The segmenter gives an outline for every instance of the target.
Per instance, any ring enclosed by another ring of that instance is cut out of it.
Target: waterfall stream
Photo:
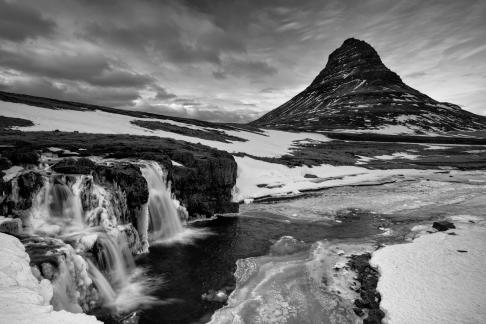
[[[149,162],[141,169],[143,175],[147,181],[149,189],[149,197],[148,208],[150,223],[152,229],[151,236],[151,240],[170,239],[185,231],[175,204],[171,197],[170,189],[167,184],[164,174],[159,164],[154,162]]]
[[[207,236],[210,233],[202,229],[196,229],[184,226],[181,218],[187,218],[187,212],[185,208],[181,207],[178,201],[172,198],[170,183],[167,182],[166,176],[159,163],[152,161],[148,161],[143,164],[141,170],[143,175],[147,182],[149,189],[149,197],[148,208],[142,211],[149,214],[142,219],[149,219],[150,223],[145,225],[152,231],[149,237],[151,244],[168,244],[176,242],[183,243],[190,243],[195,239]]]
[[[28,225],[30,234],[54,236],[60,238],[71,247],[68,252],[59,250],[57,270],[51,278],[54,292],[53,305],[55,309],[75,312],[88,311],[80,306],[87,305],[92,301],[81,300],[87,296],[93,297],[86,292],[80,293],[79,290],[87,291],[90,284],[97,288],[97,304],[118,314],[130,312],[143,307],[147,307],[157,302],[156,298],[150,296],[153,287],[160,283],[144,275],[144,271],[136,267],[127,237],[123,231],[124,226],[118,224],[110,198],[110,192],[94,183],[92,176],[80,175],[67,176],[53,175],[46,176],[44,185],[33,201]],[[83,208],[83,200],[89,198],[89,209]],[[86,273],[84,280],[77,280],[82,273]]]

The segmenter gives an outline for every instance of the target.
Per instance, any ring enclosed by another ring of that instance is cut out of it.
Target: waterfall
[[[187,218],[187,211],[182,207],[178,201],[172,198],[170,185],[167,181],[166,176],[159,164],[154,161],[146,161],[141,168],[142,174],[146,180],[149,188],[149,197],[148,206],[141,210],[142,214],[139,220],[139,229],[146,228],[150,233],[148,235],[141,234],[142,238],[147,235],[152,244],[162,244],[181,243],[188,244],[192,243],[194,239],[202,238],[210,234],[207,230],[185,227],[181,219],[182,217]]]
[[[148,162],[141,170],[143,175],[147,181],[149,189],[149,196],[148,209],[151,228],[150,240],[167,240],[175,237],[184,231],[184,227],[180,219],[177,208],[171,196],[171,192],[163,172],[159,164],[155,162]]]
[[[54,291],[53,304],[55,309],[62,309],[73,312],[87,311],[93,307],[93,302],[101,305],[117,313],[126,313],[142,307],[148,307],[157,301],[149,294],[158,283],[148,278],[141,269],[137,268],[130,250],[127,237],[123,230],[126,226],[118,225],[113,206],[111,206],[110,193],[102,187],[93,183],[93,177],[85,175],[62,176],[54,175],[46,178],[44,185],[35,198],[30,213],[30,225],[32,234],[56,235],[68,244],[70,251],[60,258],[54,275],[50,276]],[[96,287],[97,294],[88,293],[88,287]],[[90,260],[92,253],[95,253],[93,260]],[[83,199],[89,201],[83,205]],[[78,282],[85,282],[81,286]]]

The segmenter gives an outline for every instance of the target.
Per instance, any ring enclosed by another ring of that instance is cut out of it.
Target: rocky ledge
[[[125,165],[114,169],[98,165],[82,157],[95,156],[112,159],[153,160],[161,164],[167,171],[167,181],[171,181],[173,193],[189,212],[190,217],[209,217],[217,213],[238,212],[238,204],[231,202],[231,192],[236,182],[237,166],[233,156],[228,153],[205,146],[176,140],[145,136],[92,134],[58,132],[23,132],[7,130],[0,130],[0,140],[3,144],[0,148],[0,172],[5,171],[13,166],[33,167],[39,165],[42,152],[56,156],[70,155],[75,158],[58,162],[52,169],[61,174],[88,174],[93,172],[99,177],[117,183],[127,194],[129,207],[135,207],[146,201],[147,194],[146,185],[137,167]],[[19,183],[20,195],[24,200],[22,209],[29,208],[30,194],[38,190],[41,183],[38,175],[26,173]],[[4,214],[8,214],[14,206],[8,206],[5,197],[12,192],[11,185],[0,177],[0,204]]]

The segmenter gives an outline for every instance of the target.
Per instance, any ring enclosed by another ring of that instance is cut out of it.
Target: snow
[[[44,279],[40,282],[35,278],[31,271],[29,264],[30,260],[21,242],[17,238],[0,232],[0,324],[34,323],[41,324],[69,324],[100,323],[95,317],[84,314],[76,314],[63,311],[54,311],[52,306],[49,304],[53,294],[53,288],[49,280]]]
[[[404,169],[396,170],[370,170],[365,168],[353,166],[336,166],[325,164],[312,167],[305,166],[293,167],[292,168],[281,164],[267,162],[247,157],[235,157],[238,167],[238,174],[233,195],[233,200],[238,202],[269,195],[274,196],[293,195],[298,194],[303,190],[315,190],[330,187],[364,183],[375,181],[399,174],[405,174],[418,171]],[[312,178],[305,178],[306,173],[316,176]]]
[[[384,160],[403,159],[409,159],[413,160],[419,157],[419,155],[415,155],[404,152],[396,152],[390,155],[385,155],[375,156],[374,159]]]
[[[476,224],[468,223],[473,219],[478,221],[478,217],[460,215],[450,218],[455,222],[456,229],[447,231],[457,233],[451,236],[446,232],[439,232],[431,234],[422,234],[411,243],[387,246],[374,252],[371,262],[373,266],[378,267],[381,274],[377,288],[382,297],[381,306],[386,314],[386,323],[392,324],[447,323],[486,323],[486,226],[483,218]],[[424,228],[415,228],[416,231]]]
[[[138,118],[120,114],[110,113],[98,110],[94,111],[86,110],[82,111],[58,109],[49,109],[8,102],[0,102],[0,108],[3,116],[28,119],[33,121],[36,125],[28,127],[15,127],[23,131],[50,131],[57,130],[69,132],[77,131],[88,133],[111,134],[128,134],[144,136],[157,136],[163,138],[172,138],[176,140],[181,140],[193,143],[199,143],[232,153],[244,153],[264,157],[278,157],[290,152],[296,141],[306,140],[324,142],[331,141],[326,135],[311,133],[295,133],[273,130],[267,130],[260,134],[242,130],[220,130],[230,135],[236,136],[247,140],[246,142],[236,141],[227,143],[202,139],[161,130],[151,130],[132,124],[131,121],[135,120],[169,122],[178,125],[182,123],[162,119]],[[189,127],[187,123],[179,126]]]
[[[3,171],[5,175],[3,176],[3,180],[6,182],[10,181],[12,179],[18,175],[23,169],[23,167],[19,166],[13,166],[8,169],[4,170]]]

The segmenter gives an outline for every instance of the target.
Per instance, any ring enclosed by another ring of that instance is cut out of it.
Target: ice
[[[456,229],[452,230],[456,235],[450,235],[444,231],[431,234],[424,234],[417,238],[411,243],[387,246],[375,252],[371,260],[371,264],[379,269],[381,276],[378,283],[378,290],[382,296],[381,307],[385,310],[387,323],[392,324],[413,324],[426,323],[430,324],[457,323],[486,323],[486,227],[484,221],[476,224],[455,222]],[[470,219],[460,216],[452,219],[459,220]]]
[[[212,317],[210,323],[215,324],[255,323],[324,323],[358,323],[358,318],[352,311],[352,302],[357,295],[347,287],[353,274],[342,270],[337,271],[333,268],[336,263],[345,263],[346,258],[335,253],[329,242],[317,242],[310,250],[292,249],[286,249],[288,253],[241,259],[237,261],[236,280],[236,288],[229,297],[227,305],[215,312]],[[283,237],[277,244],[283,239],[288,245],[293,243],[292,237]],[[295,244],[302,244],[295,239]]]
[[[48,280],[44,279],[39,283],[32,273],[29,264],[30,260],[21,242],[17,238],[0,232],[0,324],[18,324],[22,323],[51,324],[69,324],[100,323],[95,317],[84,314],[76,314],[63,311],[54,311],[52,306],[49,303],[53,293],[52,285]]]

